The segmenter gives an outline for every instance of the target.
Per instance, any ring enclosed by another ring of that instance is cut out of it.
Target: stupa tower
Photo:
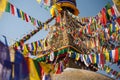
[[[76,30],[80,30],[79,29],[82,24],[81,23],[79,24],[75,22],[79,22],[78,21],[72,18],[73,17],[69,15],[69,12],[75,16],[78,16],[79,12],[79,11],[76,6],[77,6],[76,4],[76,0],[56,0],[52,7],[50,11],[51,15],[56,17],[56,22],[52,27],[51,25],[50,31],[48,35],[48,37],[46,37],[46,40],[48,41],[46,41],[48,45],[44,48],[46,49],[47,46],[47,49],[52,48],[56,49],[66,46],[70,46],[75,47],[75,48],[80,50],[80,46],[77,45],[80,40],[77,40],[77,37],[81,37],[75,33]]]

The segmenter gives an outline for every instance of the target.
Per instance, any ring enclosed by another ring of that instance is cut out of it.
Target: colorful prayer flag
[[[7,2],[6,9],[5,10],[6,12],[10,12],[10,4],[11,3]]]
[[[15,15],[15,9],[13,5],[11,4],[10,3],[10,7],[12,15],[16,16]]]
[[[41,2],[41,0],[35,0],[40,4]]]
[[[26,13],[24,14],[26,22],[29,22],[29,18],[27,14]]]
[[[17,14],[20,19],[21,17],[20,10],[17,8]]]
[[[29,76],[30,80],[40,80],[37,70],[32,59],[29,58],[29,72],[30,70],[29,74],[30,72]]]
[[[119,49],[117,47],[115,50],[115,60],[113,61],[118,62],[120,54],[119,56]]]

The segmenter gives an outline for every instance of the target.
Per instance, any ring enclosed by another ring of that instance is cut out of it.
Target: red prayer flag
[[[30,67],[29,57],[26,57],[24,58],[28,67],[28,74],[30,72],[29,65]]]
[[[35,18],[34,22],[34,26],[36,26],[36,22],[37,23]]]
[[[49,6],[50,6],[50,0],[44,0],[44,5]]]
[[[105,63],[105,58],[104,54],[100,53],[100,63],[102,66],[103,68]]]
[[[60,68],[60,64],[59,62],[58,67],[56,74],[60,74],[61,73]]]
[[[14,6],[11,4],[10,3],[11,12],[14,16],[15,14]]]
[[[82,36],[82,30],[80,30],[80,36]]]
[[[26,22],[30,22],[28,20],[28,17],[26,13],[24,14]]]
[[[104,7],[101,12],[102,16],[102,21],[103,25],[106,25],[107,21],[106,16],[106,12],[104,11],[106,11]]]
[[[59,23],[60,23],[60,16],[57,16],[56,18],[56,22]]]
[[[114,11],[113,7],[111,7],[111,11],[112,15],[115,15],[115,11]]]
[[[116,20],[118,23],[120,27],[120,18],[117,18]]]
[[[118,62],[119,58],[119,52],[117,47],[115,50],[115,60],[113,61]]]
[[[91,34],[90,25],[88,25],[88,33]]]

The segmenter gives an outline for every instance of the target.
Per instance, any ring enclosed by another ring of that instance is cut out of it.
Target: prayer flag
[[[115,50],[112,50],[112,61],[115,62]]]
[[[10,3],[10,7],[12,15],[15,15],[15,9],[13,5],[11,4]]]
[[[109,66],[107,66],[105,71],[108,73],[110,73],[111,69]]]
[[[48,74],[51,70],[52,66],[51,68],[52,65],[51,64],[47,64],[43,62],[40,62],[40,66],[41,66],[45,74],[46,72]]]
[[[60,68],[60,63],[58,63],[58,68],[56,72],[56,74],[60,74],[61,73]]]
[[[96,63],[99,64],[99,54],[96,54]]]
[[[103,25],[106,25],[107,22],[106,17],[105,11],[106,11],[104,7],[101,12],[102,16],[102,21]]]
[[[29,18],[27,14],[26,13],[24,14],[26,22],[29,22]]]
[[[93,54],[94,62],[95,65],[96,63],[97,58],[96,60],[96,54]]]
[[[109,58],[109,53],[107,49],[105,51],[105,55],[106,61],[109,61],[110,59],[109,60],[110,56]]]
[[[108,9],[107,12],[110,16],[112,16],[111,9]]]
[[[21,18],[20,11],[17,7],[17,14],[19,18]]]
[[[40,21],[38,20],[37,19],[37,23],[39,27],[42,25]]]
[[[106,7],[105,5],[106,10],[110,9],[111,7],[110,3],[107,3]]]
[[[109,3],[105,6],[106,10],[106,14],[107,20],[110,20],[110,16],[108,12],[108,11],[111,7],[110,3]]]
[[[84,63],[87,67],[89,66],[87,62],[86,63],[86,59],[85,56],[87,56],[87,55],[83,55],[83,59]]]
[[[34,21],[33,25],[36,26],[36,22],[37,23],[35,18]]]
[[[57,16],[56,18],[56,22],[59,23],[60,23],[60,16]]]
[[[119,61],[120,59],[120,48],[118,48],[119,53],[118,51],[119,55]]]
[[[115,12],[113,7],[111,7],[111,10],[112,16],[115,15]]]
[[[120,16],[120,14],[117,8],[116,9],[116,5],[114,3],[113,8],[115,12],[115,14],[117,17]]]
[[[50,61],[53,61],[54,59],[54,54],[53,50],[50,54]]]
[[[30,80],[40,80],[38,73],[34,64],[33,60],[29,58],[29,72],[30,70],[29,75]]]
[[[39,40],[38,42],[38,46],[41,46],[41,42]]]
[[[103,69],[105,63],[105,59],[104,54],[100,53],[100,63],[102,66]]]
[[[116,20],[120,27],[120,18],[119,16]]]
[[[80,54],[78,52],[76,55],[76,58],[74,58],[78,61],[80,57]]]
[[[31,44],[32,50],[34,50],[34,46],[32,42]]]
[[[115,60],[113,61],[118,62],[119,58],[119,51],[117,47],[115,50]]]
[[[44,5],[46,6],[50,6],[50,0],[44,0]]]
[[[24,12],[21,10],[20,9],[20,14],[22,19],[25,20],[24,17]]]
[[[92,54],[90,54],[89,57],[91,63],[93,63],[92,58]]]
[[[35,0],[40,4],[41,2],[41,0]]]
[[[40,79],[40,77],[41,71],[40,73],[41,68],[38,61],[37,60],[33,60],[36,70],[37,73]]]
[[[10,12],[10,4],[11,3],[7,2],[6,9],[5,10],[6,12]]]

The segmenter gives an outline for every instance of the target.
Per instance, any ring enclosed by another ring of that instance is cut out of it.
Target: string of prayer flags
[[[117,71],[111,68],[110,66],[104,65],[104,71],[109,74],[113,76],[115,76],[116,79],[120,78],[120,72]]]
[[[12,4],[9,2],[8,1],[6,7],[5,12],[11,13],[13,16],[17,16],[18,18],[22,18],[21,19],[26,21],[27,22],[33,23],[32,24],[33,26],[38,27],[42,26],[42,22],[32,17],[26,13],[21,10],[17,8]]]
[[[41,51],[42,50],[42,46],[40,40],[30,43],[24,45],[26,46],[29,45],[27,48],[27,49],[30,53],[30,51],[36,52],[37,50],[37,49]],[[24,47],[24,49],[25,49],[25,48]]]
[[[81,59],[82,57],[82,61],[86,64],[84,65],[89,66],[89,64],[92,64],[90,63],[95,64],[97,64],[95,63],[100,64],[102,69],[104,68],[104,69],[108,74],[110,72],[115,76],[117,76],[117,73],[113,70],[111,71],[111,69],[107,67],[105,69],[105,65],[103,65],[107,62],[105,62],[106,58],[104,57],[107,56],[101,53],[99,54],[88,54],[90,55],[84,54],[80,54],[75,52],[76,51],[72,51],[70,58],[71,57],[75,59],[79,59],[77,58]],[[56,74],[57,74],[61,73],[63,69],[62,64],[62,62],[58,63],[58,65],[56,64],[57,65],[56,70]],[[57,52],[56,51],[55,55],[59,53],[60,54],[56,56],[59,56],[61,54],[62,54],[66,53],[62,50],[61,50]],[[43,60],[41,57],[41,61],[40,58],[39,59],[39,61],[38,59],[36,60],[41,62],[42,61],[44,61],[46,59],[44,55],[43,58],[44,56]],[[111,52],[113,52],[112,49]],[[79,54],[79,58],[78,55],[78,54]],[[90,61],[91,58],[91,63]],[[54,58],[56,58],[55,56]],[[81,57],[80,58],[80,56],[81,56]],[[92,57],[89,57],[90,56]],[[113,56],[112,55],[112,57],[113,57]],[[49,57],[49,59],[50,59],[50,58]]]
[[[37,50],[42,51],[42,45],[41,40],[36,41],[31,43],[25,44],[22,43],[21,45],[19,42],[16,42],[15,47],[17,50],[23,50],[23,53],[27,55],[30,51],[31,52],[36,53]],[[35,54],[34,54],[32,55],[37,55]]]
[[[101,65],[102,68],[104,67],[105,64],[106,64],[106,61],[115,62],[119,63],[119,59],[118,58],[120,58],[120,56],[118,54],[120,52],[119,50],[119,48],[116,48],[116,49],[112,50],[109,51],[109,52],[106,49],[105,52],[97,54],[94,53],[94,54],[89,54],[87,55],[87,54],[80,54],[73,51],[74,52],[68,53],[68,54],[71,54],[69,57],[72,57],[73,59],[75,59],[75,60],[80,60],[84,62],[86,66],[88,66],[88,64],[92,63],[92,64],[98,64],[98,65]],[[119,52],[118,51],[119,51]]]

